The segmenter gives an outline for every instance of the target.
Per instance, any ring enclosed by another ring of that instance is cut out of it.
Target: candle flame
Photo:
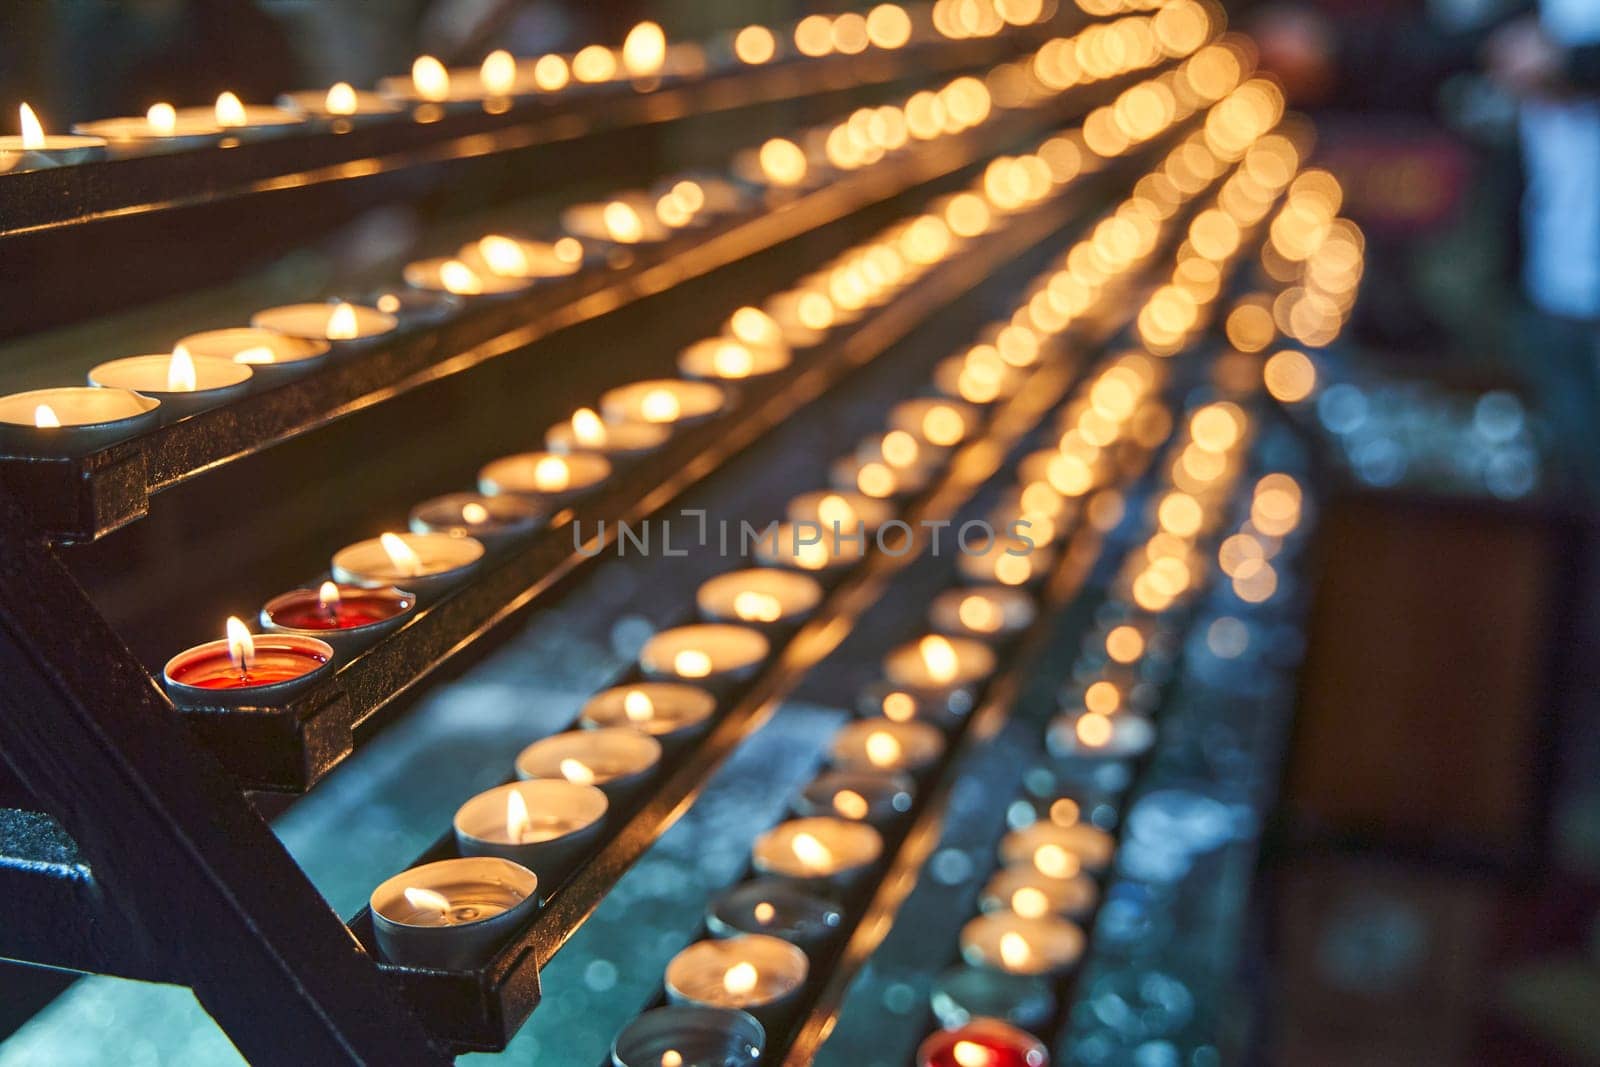
[[[896,722],[906,722],[914,718],[917,710],[915,698],[906,692],[895,691],[884,696],[882,703],[882,710],[884,715],[888,720]]]
[[[753,914],[756,921],[763,925],[769,924],[776,916],[775,906],[769,901],[761,901],[753,908]]]
[[[559,456],[544,456],[536,462],[533,474],[534,485],[539,490],[545,492],[559,492],[568,489],[571,483],[570,469],[566,461]]]
[[[1113,732],[1113,724],[1108,716],[1091,712],[1080,717],[1076,725],[1075,732],[1079,742],[1090,747],[1103,747],[1111,740]]]
[[[606,231],[613,241],[626,244],[632,244],[640,241],[643,235],[643,222],[638,213],[632,206],[621,201],[610,201],[602,209],[602,218]]]
[[[770,30],[758,25],[743,27],[734,37],[734,48],[736,56],[745,64],[758,65],[767,62],[772,59],[776,51],[776,41]]]
[[[40,404],[36,406],[34,417],[34,423],[37,428],[60,428],[62,424],[57,414],[49,404]]]
[[[164,102],[158,102],[148,109],[146,115],[147,124],[153,133],[160,135],[171,135],[176,129],[176,110],[172,104]]]
[[[884,458],[891,466],[904,469],[913,466],[919,457],[920,449],[914,437],[905,431],[897,430],[884,435],[881,445],[881,452]]]
[[[763,173],[771,183],[781,186],[795,186],[803,181],[807,172],[807,163],[804,151],[793,142],[782,138],[772,138],[762,145],[758,153],[758,161]]]
[[[412,577],[422,576],[423,566],[421,559],[402,537],[393,533],[385,532],[379,538],[381,547],[395,569],[403,576]]]
[[[876,768],[888,768],[899,762],[903,754],[903,747],[899,740],[886,731],[878,730],[868,734],[863,747],[868,760]]]
[[[588,765],[577,759],[569,757],[561,759],[558,766],[560,774],[570,783],[582,785],[593,785],[596,779],[595,773]]]
[[[580,444],[587,447],[599,447],[605,444],[607,437],[604,425],[598,414],[592,409],[585,407],[575,411],[571,419],[571,425],[575,440]]]
[[[238,96],[230,91],[225,91],[218,96],[214,108],[215,118],[218,125],[225,128],[245,126],[247,121],[244,106]]]
[[[958,616],[963,625],[972,630],[983,633],[992,633],[1000,627],[1002,612],[989,597],[975,593],[964,597],[958,608]]]
[[[263,346],[253,346],[234,353],[233,361],[241,364],[254,365],[271,364],[276,362],[276,355],[270,348]]]
[[[500,235],[491,234],[478,241],[478,248],[490,270],[497,274],[520,276],[527,274],[530,267],[528,256],[519,242],[511,238]]]
[[[1026,918],[1041,918],[1049,912],[1049,900],[1046,894],[1036,887],[1025,886],[1016,890],[1011,897],[1011,910],[1017,914]]]
[[[703,678],[711,673],[713,664],[708,654],[698,649],[686,649],[677,653],[674,659],[674,672],[683,677],[694,678]]]
[[[857,525],[857,517],[853,508],[845,498],[836,494],[828,494],[820,499],[817,506],[818,518],[826,528],[838,527],[841,531]]]
[[[457,259],[448,259],[439,266],[438,274],[440,283],[447,292],[459,295],[475,295],[483,292],[483,281],[469,266]]]
[[[638,723],[648,722],[653,718],[655,709],[652,699],[644,691],[637,689],[630,689],[623,698],[623,708],[626,716],[631,722]]]
[[[575,54],[572,61],[571,72],[581,83],[598,83],[608,81],[615,76],[617,69],[617,60],[611,50],[601,45],[596,44],[584,47]]]
[[[952,1048],[952,1055],[958,1067],[992,1067],[996,1059],[995,1054],[989,1049],[975,1042],[959,1039]]]
[[[957,654],[952,644],[942,635],[929,635],[922,638],[919,643],[919,653],[930,676],[937,683],[948,683],[957,676],[959,666]]]
[[[726,341],[718,344],[713,357],[713,366],[718,376],[725,378],[744,378],[750,374],[754,364],[753,354],[742,344],[735,341]]]
[[[999,952],[1002,963],[1009,969],[1018,969],[1027,965],[1032,956],[1032,951],[1026,939],[1020,934],[1009,930],[1001,936],[999,943]]]
[[[169,361],[166,380],[166,388],[168,392],[194,392],[197,387],[197,371],[191,355],[184,345],[180,344],[174,348]]]
[[[965,434],[965,421],[960,412],[953,408],[943,405],[936,405],[928,409],[922,420],[922,433],[933,445],[950,446],[959,442]]]
[[[525,799],[518,790],[512,789],[507,793],[506,816],[506,830],[509,841],[517,843],[522,841],[531,827],[531,818]]]
[[[664,388],[656,388],[646,393],[642,399],[640,409],[644,421],[655,423],[665,423],[675,421],[681,412],[681,405],[677,397],[670,391]]]
[[[330,115],[353,115],[358,109],[358,99],[355,89],[349,83],[341,81],[330,87],[326,94],[324,103],[325,109]]]
[[[404,898],[411,906],[420,910],[435,910],[441,913],[448,913],[451,907],[450,899],[437,892],[429,889],[418,887],[406,887],[403,891]]]
[[[660,1061],[660,1067],[682,1067],[683,1062],[683,1057],[681,1053],[674,1049],[669,1049],[662,1053]]]
[[[358,338],[360,334],[359,322],[354,307],[347,302],[340,302],[331,311],[323,333],[330,340],[346,340]]]
[[[255,651],[252,635],[240,619],[230,616],[226,621],[225,627],[229,658],[238,672],[242,675],[247,674],[253,663]]]
[[[857,820],[865,819],[869,811],[868,801],[858,792],[848,789],[841,789],[833,796],[832,805],[838,814],[848,819]]]
[[[1080,872],[1081,864],[1077,857],[1058,844],[1048,843],[1038,847],[1034,852],[1033,859],[1034,866],[1040,873],[1053,878],[1071,878]]]
[[[462,508],[462,517],[465,522],[475,525],[487,522],[490,517],[490,511],[483,505],[475,501],[466,503]]]
[[[759,979],[759,973],[756,967],[748,961],[742,961],[727,970],[723,977],[723,987],[730,995],[739,996],[750,993],[756,986]]]
[[[729,330],[735,338],[749,345],[764,346],[774,346],[782,343],[782,329],[771,316],[755,307],[745,306],[735,311],[728,321]]]
[[[338,586],[332,581],[324,581],[319,588],[318,595],[319,603],[324,612],[333,617],[337,617],[341,604],[341,596]]]
[[[825,844],[812,834],[803,831],[794,835],[791,844],[791,850],[800,863],[809,870],[816,872],[828,871],[834,864],[834,854]]]
[[[558,91],[567,85],[570,78],[570,72],[566,61],[560,55],[548,54],[539,59],[534,66],[533,75],[535,83],[539,89],[548,92]]]
[[[514,87],[516,78],[516,61],[511,53],[503,49],[499,49],[487,54],[480,67],[480,75],[484,91],[492,96],[505,96],[510,94]]]
[[[650,76],[658,73],[664,64],[667,44],[664,32],[658,24],[644,20],[632,28],[626,37],[622,49],[622,62],[629,75],[637,78]]]
[[[782,617],[782,605],[777,598],[769,594],[747,590],[738,594],[734,601],[734,613],[741,619],[747,621],[772,622]]]
[[[45,148],[45,135],[42,125],[30,105],[23,103],[19,109],[19,123],[22,145],[25,150],[39,150]]]
[[[427,101],[440,102],[448,99],[450,92],[450,76],[448,71],[438,59],[429,55],[421,55],[412,63],[412,78],[414,87],[418,96]]]

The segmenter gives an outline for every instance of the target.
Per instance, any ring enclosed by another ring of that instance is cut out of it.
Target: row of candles
[[[944,736],[973,702],[972,694],[905,686],[904,674],[910,646],[904,646],[885,660],[887,679],[867,689],[861,710],[884,718],[852,722],[837,733],[831,752],[835,769],[809,785],[795,809],[802,815],[758,839],[752,861],[757,874],[771,874],[773,845],[794,854],[787,873],[822,875],[810,868],[825,861],[831,894],[805,899],[790,886],[763,878],[736,888],[713,907],[707,926],[722,939],[696,942],[670,962],[665,977],[671,1006],[641,1015],[616,1039],[613,1062],[620,1065],[680,1062],[734,1065],[760,1056],[765,1025],[783,1021],[785,1008],[807,979],[809,955],[842,922],[840,892],[880,859],[883,843],[858,830],[840,834],[841,819],[891,825],[911,809],[916,775],[943,754]],[[929,605],[933,629],[914,646],[929,671],[942,663],[992,669],[993,660],[954,647],[952,640],[1004,641],[1029,625],[1038,607],[1021,586],[1041,582],[1051,570],[1052,547],[1079,515],[1074,505],[1108,478],[1136,474],[1140,462],[1101,463],[1122,445],[1146,454],[1164,435],[1168,421],[1151,398],[1161,368],[1143,355],[1131,353],[1115,359],[1085,383],[1060,415],[1058,448],[1028,455],[1019,466],[1020,487],[1004,500],[991,525],[1005,527],[1022,517],[1035,543],[1015,570],[973,566],[966,556],[957,571],[963,581],[989,584],[948,589]],[[962,930],[962,951],[970,966],[1012,977],[1057,972],[1071,967],[1084,942],[1082,931],[1057,916],[1090,908],[1097,894],[1081,870],[1101,869],[1109,859],[1112,839],[1092,826],[1035,827],[1009,836],[1001,848],[1018,865],[997,878],[985,894],[996,906]],[[982,1020],[928,1040],[917,1059],[929,1066],[1003,1064],[1008,1039]],[[1049,478],[1052,457],[1084,458],[1092,450],[1087,477],[1060,485]],[[732,928],[721,915],[730,900],[768,910]],[[1024,295],[1018,313],[1049,284],[1053,270]],[[834,867],[841,853],[851,858],[842,872]],[[698,995],[682,995],[683,984],[694,984]],[[876,782],[861,773],[893,776]]]
[[[749,185],[770,190],[813,188],[831,176],[867,167],[912,145],[962,133],[992,116],[996,100],[983,79],[960,76],[939,89],[916,92],[901,105],[858,109],[843,121],[810,129],[792,139],[774,138],[734,159],[731,179],[697,174],[662,182],[656,189],[573,206],[561,214],[562,236],[548,242],[495,233],[465,245],[453,256],[426,258],[405,266],[405,287],[373,294],[370,306],[363,302],[306,303],[266,309],[253,316],[249,326],[210,330],[181,338],[170,353],[108,360],[89,371],[89,386],[42,389],[0,397],[0,449],[16,454],[76,455],[142,432],[157,423],[235,400],[256,386],[269,387],[320,365],[331,353],[357,348],[400,327],[448,315],[463,299],[492,298],[572,276],[604,257],[601,251],[657,244],[686,229],[750,209]],[[1025,206],[1082,171],[1160,131],[1147,119],[1122,121],[1132,132],[1099,155],[1078,139],[1057,139],[1030,156],[996,162],[981,190],[989,205],[969,197],[954,202],[950,216],[956,231],[982,232],[993,213]],[[1238,61],[1229,49],[1214,45],[1152,83],[1174,99],[1194,100],[1179,111],[1153,113],[1169,126],[1196,104],[1219,96]],[[724,342],[698,350],[697,360],[731,379],[761,372],[752,346]],[[783,309],[798,330],[832,318],[817,301],[801,299]],[[1078,80],[1091,81],[1147,66],[1164,54],[1152,48],[1152,55],[1129,55]],[[1131,90],[1094,114],[1145,115],[1147,110],[1126,106]],[[1033,90],[1011,101],[1017,107],[1062,90],[1033,79]],[[828,295],[841,300],[840,288],[860,288],[847,276]]]

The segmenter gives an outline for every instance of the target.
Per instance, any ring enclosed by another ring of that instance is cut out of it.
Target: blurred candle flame
[[[164,102],[155,103],[147,110],[146,117],[147,124],[153,133],[160,135],[169,135],[173,133],[176,127],[176,111],[172,104]]]
[[[408,904],[417,909],[437,911],[443,914],[447,914],[452,906],[449,899],[436,891],[419,887],[406,887],[403,891],[403,895]]]
[[[214,108],[215,118],[218,125],[225,128],[245,126],[247,121],[244,107],[238,96],[230,91],[225,91],[217,97]]]
[[[747,994],[755,988],[759,979],[759,972],[753,964],[747,961],[742,961],[727,970],[723,977],[723,986],[728,993],[737,996]]]
[[[168,392],[194,392],[197,387],[197,371],[191,355],[185,346],[180,344],[175,347],[169,360],[166,379],[166,388]]]
[[[584,785],[593,785],[596,779],[595,773],[588,765],[577,759],[569,757],[561,759],[558,766],[562,777],[570,783]]]
[[[665,33],[658,24],[644,20],[632,28],[625,38],[622,50],[622,62],[629,75],[636,78],[646,77],[657,74],[664,65],[667,45]]]
[[[324,612],[331,617],[337,618],[341,603],[341,595],[337,585],[331,581],[324,581],[319,588],[318,595],[319,604]]]
[[[439,280],[443,287],[449,292],[459,295],[471,295],[483,293],[483,281],[469,266],[457,259],[449,259],[439,266]]]
[[[812,871],[826,871],[834,865],[834,854],[825,844],[812,834],[803,831],[795,835],[791,843],[791,850],[802,865]]]
[[[832,804],[836,812],[847,819],[858,820],[864,819],[869,811],[869,805],[866,799],[858,792],[848,789],[841,789],[833,797]]]
[[[404,576],[413,577],[421,576],[423,572],[423,565],[419,556],[401,537],[393,533],[385,532],[379,538],[381,548],[397,571]]]
[[[487,522],[491,516],[488,509],[476,501],[466,503],[462,508],[462,517],[465,522],[475,525]]]
[[[1009,930],[1001,936],[999,943],[999,951],[1002,962],[1009,968],[1015,969],[1025,966],[1032,956],[1032,951],[1026,939],[1020,934]]]
[[[867,736],[864,745],[864,751],[869,762],[876,768],[889,768],[899,762],[903,754],[903,746],[893,735],[885,731],[874,731]]]
[[[598,447],[604,445],[607,436],[604,425],[598,414],[592,409],[585,407],[575,411],[571,419],[571,424],[575,440],[580,444],[589,447]]]
[[[52,407],[47,404],[40,404],[36,406],[34,417],[34,423],[37,428],[58,428],[62,425],[58,416]]]
[[[357,338],[360,333],[359,323],[353,306],[341,301],[331,310],[324,332],[326,337],[331,340],[345,340]]]
[[[480,76],[484,91],[492,96],[505,96],[510,94],[514,88],[516,77],[516,60],[510,52],[503,49],[499,49],[487,54],[480,67]]]
[[[681,403],[669,389],[659,388],[648,391],[641,400],[641,415],[645,421],[655,423],[665,423],[675,421],[681,412]]]
[[[356,92],[348,82],[338,82],[329,88],[325,97],[324,107],[327,112],[333,115],[353,115],[358,109],[358,100]]]
[[[700,678],[708,676],[712,670],[712,660],[706,652],[696,649],[686,649],[677,653],[674,659],[674,672],[683,677]]]
[[[450,93],[450,76],[448,71],[438,59],[430,55],[423,55],[416,58],[412,65],[412,78],[414,87],[418,96],[427,101],[440,102],[447,100]]]
[[[512,789],[507,793],[506,816],[506,830],[509,841],[520,844],[531,828],[531,819],[526,800],[518,790]]]
[[[536,462],[533,475],[533,479],[536,489],[546,492],[559,492],[567,489],[571,482],[570,470],[566,461],[559,456],[544,456]]]
[[[928,672],[935,682],[946,683],[956,678],[959,669],[958,657],[955,649],[948,639],[940,635],[926,635],[919,643],[919,653]]]
[[[623,706],[625,714],[629,721],[636,723],[644,723],[652,719],[654,715],[654,704],[648,694],[638,689],[630,689],[623,698]]]

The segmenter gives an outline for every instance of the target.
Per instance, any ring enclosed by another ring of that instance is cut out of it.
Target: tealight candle
[[[607,391],[600,397],[600,411],[608,422],[641,422],[665,425],[688,425],[711,417],[721,412],[727,401],[727,395],[723,387],[712,382],[669,379],[656,379],[636,382]]]
[[[1075,669],[1073,679],[1062,687],[1061,705],[1070,715],[1085,711],[1103,715],[1148,714],[1159,704],[1160,688],[1144,671],[1110,664],[1103,664],[1096,668],[1081,672]],[[1166,664],[1153,664],[1150,674],[1158,676],[1166,672]]]
[[[949,356],[935,366],[932,378],[935,391],[951,399],[958,399],[975,406],[984,406],[1009,398],[1021,388],[1026,376],[1023,372],[1003,362],[994,350],[983,345],[994,358],[975,359],[962,355]]]
[[[390,963],[445,970],[468,970],[484,964],[535,913],[538,902],[536,874],[503,858],[486,856],[448,859],[409,869],[381,883],[372,893],[369,902],[378,949]]]
[[[1107,715],[1096,712],[1085,713],[1059,716],[1052,722],[1047,735],[1047,748],[1057,758],[1132,759],[1141,756],[1153,746],[1156,736],[1154,723],[1140,715],[1131,713]]]
[[[941,1026],[959,1028],[979,1018],[999,1018],[1017,1027],[1038,1028],[1048,1023],[1055,1013],[1057,1001],[1051,983],[1039,976],[1017,975],[962,964],[947,970],[936,979],[930,995],[930,1005]]]
[[[265,105],[245,105],[234,92],[224,91],[210,108],[197,107],[176,109],[175,120],[183,123],[213,121],[228,137],[242,140],[256,140],[281,136],[295,131],[306,122],[302,116],[286,109]]]
[[[930,690],[913,690],[877,680],[862,689],[857,701],[857,710],[866,717],[882,717],[895,722],[924,721],[944,729],[954,726],[972,710],[975,702],[973,689],[966,687]]]
[[[377,121],[386,121],[401,113],[403,108],[379,93],[357,89],[345,82],[339,82],[325,90],[301,90],[280,94],[276,102],[279,107],[304,117],[326,120],[336,132],[344,132],[357,126]]]
[[[802,816],[829,815],[882,827],[895,822],[910,811],[914,802],[915,786],[909,776],[893,773],[837,771],[821,775],[808,784],[796,800],[794,806],[796,813]]]
[[[552,242],[542,242],[498,234],[491,234],[462,246],[456,257],[475,271],[501,277],[534,281],[571,276],[583,266],[586,254],[582,242],[567,236]]]
[[[929,605],[929,620],[933,629],[942,633],[993,642],[1011,637],[1030,626],[1036,614],[1033,598],[1021,590],[1003,586],[984,586],[967,589],[950,589],[939,594]]]
[[[706,916],[706,928],[715,936],[724,938],[749,933],[758,933],[781,938],[809,952],[837,936],[843,921],[843,913],[834,902],[805,892],[782,880],[761,878],[740,883],[719,896],[711,905]]]
[[[969,404],[938,398],[918,398],[899,403],[891,409],[888,422],[890,429],[908,433],[920,440],[941,448],[953,447],[969,437],[977,427],[979,420],[977,410]]]
[[[1098,887],[1093,878],[1081,873],[1068,878],[1052,878],[1041,873],[1031,866],[1012,866],[996,872],[985,887],[980,897],[980,907],[985,911],[1009,910],[1030,919],[1050,915],[1076,920],[1084,918],[1092,911],[1098,901]]]
[[[686,1067],[756,1067],[765,1049],[766,1036],[763,1026],[747,1012],[688,1004],[677,1004],[654,1009],[635,1018],[619,1034],[612,1045],[611,1060],[613,1067],[659,1067],[676,1064]]]
[[[762,312],[779,326],[783,340],[793,348],[811,347],[821,342],[830,328],[835,325],[838,313],[826,295],[808,290],[792,289],[775,295],[763,305]]]
[[[629,194],[604,202],[583,203],[571,206],[560,213],[561,228],[572,236],[624,245],[659,243],[672,235],[673,229],[661,220],[648,196]]]
[[[815,891],[847,892],[881,856],[883,847],[881,835],[872,825],[833,817],[817,816],[793,819],[782,823],[759,836],[752,848],[752,864],[757,871]]]
[[[742,570],[716,576],[701,584],[696,595],[696,602],[702,616],[709,620],[738,622],[752,625],[793,623],[809,615],[822,600],[823,588],[809,576],[788,571],[758,568]]]
[[[0,397],[0,452],[16,456],[69,456],[83,454],[154,428],[158,422],[159,400],[124,390],[86,387],[63,387],[29,391]]]
[[[681,950],[668,964],[663,978],[668,1002],[745,1010],[768,1026],[782,1017],[808,976],[809,960],[802,949],[779,938],[761,934],[743,934],[728,938],[698,941]]]
[[[482,543],[487,550],[495,550],[530,536],[542,523],[545,514],[535,504],[520,496],[487,496],[476,493],[453,493],[430,499],[413,507],[408,517],[409,527],[413,533],[440,533],[459,537],[468,536]]]
[[[760,347],[748,345],[736,339],[718,337],[699,341],[680,351],[677,361],[679,372],[688,378],[735,380],[772,374],[789,366],[792,361],[787,347]]]
[[[635,421],[607,422],[594,410],[586,407],[576,410],[568,421],[552,425],[545,433],[546,448],[553,453],[594,452],[613,459],[632,459],[656,450],[670,438],[672,433],[670,425]]]
[[[37,116],[28,104],[22,103],[19,109],[20,134],[16,136],[0,136],[0,174],[72,165],[104,158],[107,141],[97,136],[54,135],[46,134]]]
[[[260,622],[265,632],[317,637],[330,645],[341,658],[347,658],[403,624],[415,611],[416,599],[412,594],[393,588],[368,588],[350,585],[342,586],[330,581],[315,589],[305,588],[284,593],[268,601],[260,611]]]
[[[288,336],[275,331],[251,327],[234,327],[201,332],[180,338],[173,351],[183,349],[196,358],[210,358],[228,360],[248,366],[252,370],[255,381],[269,383],[293,376],[313,367],[330,351],[330,344],[325,340]]]
[[[453,819],[455,838],[463,856],[497,856],[517,863],[535,872],[542,894],[548,896],[594,846],[609,806],[607,796],[595,786],[560,780],[521,780],[478,793],[459,807]]]
[[[792,498],[787,504],[787,518],[792,523],[813,522],[828,532],[837,531],[841,534],[854,534],[864,529],[869,532],[874,532],[895,516],[895,509],[886,501],[853,491],[824,490],[805,493]]]
[[[682,745],[706,729],[716,708],[716,700],[711,694],[695,686],[668,682],[643,682],[608,689],[590,698],[582,708],[579,718],[580,725],[588,729],[627,727],[655,736],[667,750]]]
[[[1069,878],[1082,871],[1096,873],[1104,870],[1110,863],[1116,848],[1115,838],[1105,831],[1085,823],[1066,825],[1040,821],[1007,834],[1001,841],[1000,854],[1003,862],[1009,865],[1030,864],[1043,875],[1056,878]]]
[[[426,290],[401,285],[372,291],[350,301],[359,306],[369,306],[395,317],[399,326],[419,325],[439,322],[460,311],[463,303],[459,296],[447,292]]]
[[[475,539],[444,534],[385,533],[380,536],[347,546],[333,556],[331,564],[332,577],[337,581],[368,587],[400,587],[412,592],[424,601],[436,596],[462,581],[480,562],[485,552],[483,545]]]
[[[143,116],[109,118],[78,123],[73,126],[74,133],[100,138],[106,141],[108,154],[115,158],[138,155],[158,151],[178,151],[215,145],[224,133],[211,114],[181,116],[173,106],[165,102],[152,105]]]
[[[884,499],[916,493],[926,489],[932,479],[932,469],[927,467],[896,467],[879,458],[865,458],[855,455],[848,455],[839,458],[830,465],[830,484],[837,490],[856,491],[870,497]]]
[[[927,1038],[918,1048],[915,1059],[916,1067],[1048,1067],[1049,1058],[1045,1045],[1032,1035],[1000,1020],[989,1018],[976,1018],[958,1029],[940,1031]]]
[[[475,266],[455,257],[431,257],[407,263],[402,270],[402,276],[406,284],[420,290],[453,294],[459,296],[499,295],[518,292],[531,288],[535,282],[529,278],[495,274],[482,264]]]
[[[509,80],[501,82],[504,72],[499,61],[490,66],[490,81],[499,84],[486,84],[481,70],[447,68],[436,58],[430,55],[422,55],[413,60],[410,75],[387,76],[379,79],[377,89],[380,94],[395,101],[422,103],[436,118],[447,105],[449,110],[479,109],[490,97],[505,97],[515,90],[516,66],[513,58]],[[425,108],[418,108],[418,115],[424,114]]]
[[[830,747],[830,763],[839,770],[866,773],[919,773],[933,764],[943,753],[945,746],[943,732],[925,721],[894,722],[887,720],[867,719],[847,723],[836,732]]]
[[[488,496],[514,494],[554,510],[561,504],[595,487],[609,477],[612,471],[611,463],[602,455],[586,452],[562,455],[544,451],[532,451],[503,457],[487,464],[478,473],[478,490]]]
[[[984,680],[994,671],[996,664],[995,652],[982,642],[964,637],[929,634],[914,642],[897,647],[884,658],[884,672],[887,679],[894,684],[917,690],[934,691],[975,684]]]
[[[610,727],[561,733],[536,741],[523,749],[516,759],[516,772],[521,779],[563,780],[577,784],[597,786],[607,795],[614,809],[621,809],[654,774],[660,762],[662,747],[657,738],[628,727]]]
[[[164,667],[163,677],[168,694],[179,707],[239,706],[243,707],[277,705],[327,678],[332,672],[333,648],[321,639],[285,634],[252,635],[241,620],[229,617],[226,626],[227,638],[198,645],[172,657]]]
[[[369,307],[342,302],[334,303],[301,303],[266,309],[251,316],[251,325],[299,338],[343,342],[366,340],[392,331],[399,325],[394,315]]]
[[[868,538],[860,528],[826,529],[818,522],[803,521],[776,525],[756,539],[752,547],[755,560],[766,567],[791,567],[815,572],[838,571],[856,564],[864,557]]]
[[[180,345],[169,355],[145,355],[126,357],[96,365],[87,373],[88,384],[95,387],[122,389],[153,397],[161,402],[160,414],[164,420],[173,420],[235,399],[246,391],[252,375],[251,367],[230,360],[192,355]]]
[[[1082,929],[1071,921],[1050,916],[1027,918],[1010,911],[983,913],[964,925],[960,934],[960,950],[963,959],[970,964],[1015,974],[1058,974],[1075,965],[1083,954],[1086,938]]]
[[[751,627],[718,623],[681,626],[658,632],[645,643],[639,654],[640,667],[648,677],[667,680],[687,680],[714,687],[738,682],[754,675],[770,653],[770,644],[766,636]]]
[[[1047,546],[1035,544],[1031,549],[1019,542],[1011,543],[1003,536],[993,542],[987,552],[962,553],[957,564],[957,571],[964,581],[979,584],[996,584],[1013,587],[1035,585],[1047,579],[1053,570],[1055,552]]]

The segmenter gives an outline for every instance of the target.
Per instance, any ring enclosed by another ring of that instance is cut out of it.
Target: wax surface
[[[376,595],[354,587],[341,587],[339,605],[332,613],[320,603],[315,590],[308,590],[304,600],[281,606],[271,612],[275,625],[293,629],[331,631],[357,628],[389,620],[405,611],[409,601]]]
[[[936,1034],[925,1042],[918,1055],[918,1067],[1045,1067],[1049,1058],[1036,1040],[1022,1032],[996,1022],[986,1022]]]
[[[324,665],[326,659],[313,653],[278,649],[267,646],[258,636],[255,656],[248,671],[241,673],[225,652],[197,658],[178,667],[171,678],[175,682],[200,689],[222,690],[241,689],[280,683],[304,676]]]

